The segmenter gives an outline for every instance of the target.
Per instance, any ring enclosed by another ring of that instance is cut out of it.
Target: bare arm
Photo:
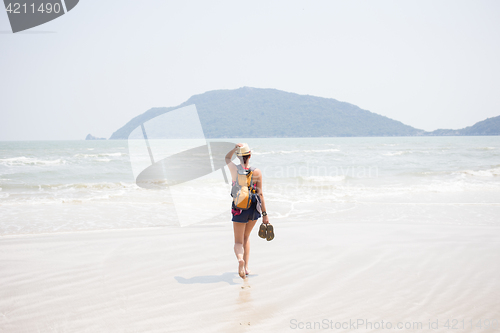
[[[262,212],[267,212],[266,210],[266,206],[263,191],[263,178],[262,173],[259,168],[254,171],[254,177],[256,178],[256,182],[257,194],[259,195],[261,202]],[[263,216],[263,223],[268,224],[269,222],[269,218],[266,214],[266,216]]]
[[[236,172],[237,168],[235,164],[232,161],[232,157],[233,155],[239,147],[243,146],[243,144],[241,143],[237,143],[239,144],[236,144],[235,148],[228,152],[226,156],[225,157],[225,161],[231,173],[233,181],[236,177]]]

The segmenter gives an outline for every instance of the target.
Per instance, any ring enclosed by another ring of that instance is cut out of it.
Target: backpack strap
[[[253,173],[256,168],[254,167],[250,167],[248,170],[248,174],[250,174],[251,175],[250,180],[250,182],[248,182],[248,175],[247,178],[247,186],[250,188],[252,185],[253,177]]]
[[[253,178],[253,172],[251,172],[249,171],[246,176],[246,181],[248,189],[249,188],[251,187],[251,183]]]

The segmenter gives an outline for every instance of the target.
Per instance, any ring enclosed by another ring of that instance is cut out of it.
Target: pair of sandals
[[[265,239],[268,241],[270,241],[274,239],[274,229],[272,225],[270,223],[266,224],[262,223],[259,228],[258,236],[261,238]]]

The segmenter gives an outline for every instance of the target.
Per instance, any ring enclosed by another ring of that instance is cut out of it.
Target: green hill
[[[489,118],[485,120],[478,122],[472,126],[467,127],[462,129],[455,130],[445,129],[439,129],[432,132],[427,133],[427,135],[436,136],[481,136],[496,135],[500,135],[500,116]]]
[[[355,136],[405,136],[420,135],[425,132],[383,116],[361,109],[354,105],[332,99],[290,93],[272,89],[264,89],[244,87],[236,90],[216,90],[193,96],[179,106],[166,108],[153,108],[134,118],[121,128],[112,134],[111,139],[127,139],[130,132],[144,122],[166,112],[195,103],[200,119],[206,138],[267,137],[331,137],[340,136],[344,137]],[[243,125],[236,127],[236,123]]]
[[[500,116],[488,118],[473,125],[460,130],[460,135],[500,135]]]
[[[245,87],[233,90],[216,90],[193,96],[179,106],[153,108],[136,117],[112,134],[111,139],[127,139],[130,133],[141,124],[157,116],[169,111],[193,104],[196,106],[203,129],[206,138],[269,137],[339,137],[402,136],[422,136],[429,135],[433,136],[452,135],[500,135],[500,116],[484,120],[464,129],[456,130],[441,129],[431,132],[427,132],[412,127],[395,120],[368,111],[351,104],[331,99],[285,92],[280,90]]]

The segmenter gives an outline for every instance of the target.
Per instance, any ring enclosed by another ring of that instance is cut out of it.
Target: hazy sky
[[[123,1],[81,0],[74,9],[56,20],[20,33],[12,34],[5,9],[0,7],[0,140],[83,139],[89,133],[106,138],[132,118],[154,106],[177,106],[193,95],[216,89],[234,89],[245,86],[276,89],[345,101],[420,129],[461,128],[500,114],[500,0],[364,1]]]

